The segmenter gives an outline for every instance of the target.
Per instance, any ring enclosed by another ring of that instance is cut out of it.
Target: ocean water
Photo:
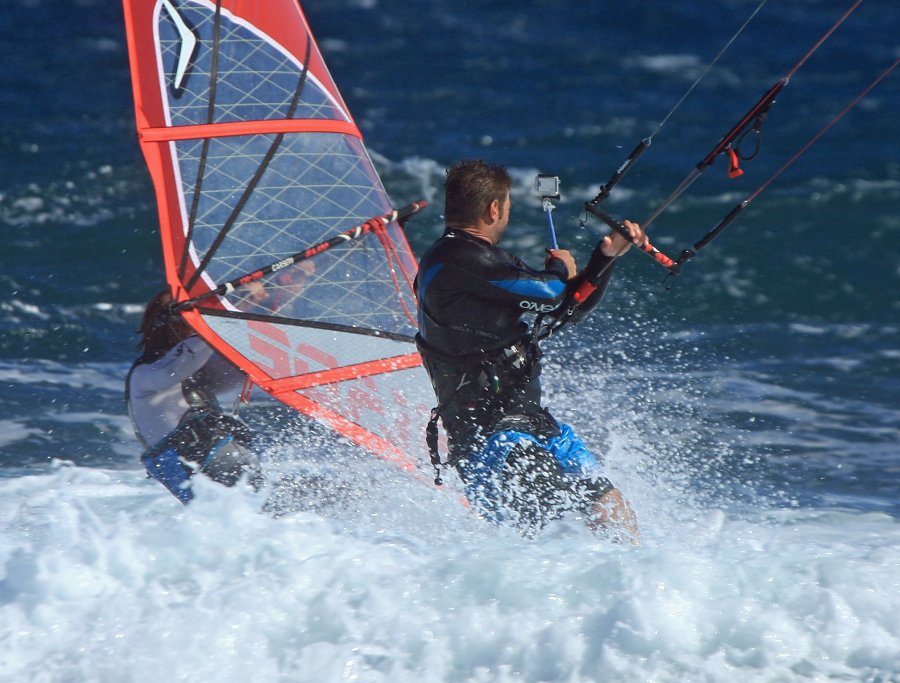
[[[900,73],[887,79],[757,198],[733,225],[674,280],[638,252],[624,259],[602,309],[588,322],[545,344],[548,404],[593,444],[605,444],[608,473],[632,501],[642,526],[641,546],[616,545],[565,519],[532,540],[486,525],[461,506],[453,483],[438,491],[273,405],[260,401],[247,416],[269,435],[267,461],[305,473],[291,490],[290,514],[260,514],[261,494],[199,483],[198,499],[187,509],[143,474],[121,395],[143,303],[163,284],[153,191],[136,142],[121,6],[97,0],[1,0],[0,5],[0,230],[0,539],[0,681],[472,681],[760,681],[900,681],[900,142],[896,130]],[[516,180],[507,246],[537,264],[547,243],[545,219],[529,188],[535,172],[559,174],[564,195],[553,215],[561,243],[584,261],[596,238],[580,209],[644,135],[649,135],[758,3],[754,0],[706,0],[694,3],[335,0],[303,5],[327,60],[394,200],[428,199],[433,207],[408,227],[412,247],[420,254],[441,231],[442,170],[461,157],[507,164]],[[729,181],[719,160],[650,230],[657,246],[676,255],[754,191],[899,55],[900,6],[887,0],[868,0],[793,77],[764,123],[760,155]],[[787,72],[851,3],[832,0],[771,1],[665,126],[604,207],[620,216],[643,220],[763,92]]]

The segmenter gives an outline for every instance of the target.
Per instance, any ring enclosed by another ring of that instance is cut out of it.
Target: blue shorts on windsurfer
[[[569,511],[583,516],[591,527],[636,541],[638,530],[633,510],[621,494],[601,473],[600,464],[568,424],[559,423],[541,403],[541,354],[536,337],[522,318],[525,313],[544,315],[566,308],[575,319],[582,319],[599,301],[610,279],[614,259],[645,239],[639,225],[625,221],[632,242],[615,232],[598,243],[586,268],[578,273],[573,256],[567,250],[550,250],[542,270],[534,269],[498,246],[509,221],[511,179],[504,168],[479,161],[463,161],[446,171],[445,232],[421,258],[416,284],[419,330],[416,341],[438,400],[427,433],[434,466],[441,465],[437,447],[437,423],[440,418],[448,435],[449,459],[463,480],[468,500],[479,513],[495,522],[512,524],[528,535]],[[588,297],[572,297],[586,281],[590,284]]]
[[[217,395],[226,392],[239,392],[245,377],[194,333],[173,308],[170,292],[166,289],[157,294],[146,307],[139,332],[141,354],[128,373],[125,384],[126,401],[136,436],[145,449],[141,459],[150,477],[158,480],[184,504],[194,497],[190,487],[190,479],[198,472],[225,486],[233,486],[244,476],[256,487],[259,483],[259,461],[250,448],[252,436],[248,427],[235,415],[227,414],[219,404]]]

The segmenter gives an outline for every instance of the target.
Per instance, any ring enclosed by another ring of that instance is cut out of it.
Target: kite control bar
[[[732,208],[717,224],[690,248],[684,249],[676,260],[671,259],[647,242],[640,248],[669,270],[671,274],[676,275],[680,272],[682,265],[696,256],[697,252],[706,246],[717,237],[773,182],[792,165],[829,130],[866,97],[868,93],[900,66],[900,57],[883,71],[780,167],[751,194]],[[598,199],[585,203],[585,209],[623,236],[628,236],[627,230],[619,221],[597,207]],[[706,159],[711,160],[715,156],[711,153]],[[761,100],[757,107],[765,103]],[[715,150],[715,154],[721,153]]]
[[[358,238],[368,233],[385,227],[395,221],[402,225],[411,217],[427,206],[427,201],[418,201],[401,208],[373,218],[333,237],[278,261],[265,267],[231,280],[201,295],[184,301],[175,306],[175,311],[183,311],[194,307],[201,302],[214,296],[221,296],[229,294],[239,287],[245,286],[268,275],[310,258],[335,246]]]

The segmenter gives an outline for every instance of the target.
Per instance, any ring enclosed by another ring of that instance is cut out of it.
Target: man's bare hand
[[[548,256],[545,265],[546,265],[552,257],[561,260],[565,265],[567,269],[566,281],[571,280],[577,273],[577,267],[574,258],[568,250],[556,249],[558,250],[548,250]]]
[[[630,240],[616,232],[614,232],[604,238],[601,244],[601,251],[606,257],[614,258],[622,255],[628,251],[632,245],[643,246],[646,240],[646,237],[640,225],[629,220],[626,220],[622,223],[629,232]]]

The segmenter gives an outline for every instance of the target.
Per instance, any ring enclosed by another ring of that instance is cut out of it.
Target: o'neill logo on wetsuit
[[[524,300],[519,302],[519,307],[526,310],[543,313],[552,311],[557,307],[551,304],[541,304],[534,302]]]

